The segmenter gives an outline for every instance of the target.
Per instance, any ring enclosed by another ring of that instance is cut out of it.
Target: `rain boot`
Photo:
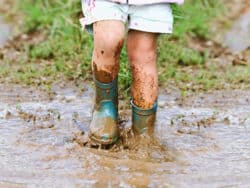
[[[156,101],[152,108],[148,109],[144,109],[137,107],[131,100],[132,112],[132,127],[135,134],[140,135],[145,133],[151,135],[153,134],[154,129],[154,125],[156,117],[157,106],[157,102]]]
[[[95,79],[96,96],[95,97],[95,104],[93,112],[92,119],[90,126],[90,139],[98,144],[103,145],[107,145],[112,144],[116,142],[118,138],[118,129],[117,125],[118,119],[118,98],[117,77],[116,79],[109,83],[102,83],[98,81]]]

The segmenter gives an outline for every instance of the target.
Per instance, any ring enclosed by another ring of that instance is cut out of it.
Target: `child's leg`
[[[153,4],[141,6],[136,6],[132,7],[133,12],[129,15],[130,17],[128,27],[130,30],[128,34],[127,45],[127,50],[132,71],[133,82],[132,85],[132,91],[133,103],[138,107],[145,109],[149,109],[153,107],[155,102],[156,102],[158,89],[157,70],[156,59],[157,39],[159,33],[172,33],[173,17],[172,12],[170,4],[162,3],[158,4]]]
[[[125,28],[124,27],[124,22],[108,20],[104,21],[94,22],[94,49],[93,53],[92,66],[96,89],[95,104],[92,119],[90,126],[90,138],[100,144],[112,144],[117,140],[118,136],[118,130],[117,126],[118,116],[118,98],[117,77],[119,66],[119,59],[121,50],[123,45]]]
[[[158,91],[157,63],[157,42],[158,34],[133,30],[130,30],[128,34],[127,41],[127,51],[130,64],[132,72],[132,95],[133,103],[137,106],[141,108],[146,109],[152,108],[157,99]]]
[[[127,50],[132,71],[132,103],[131,101],[132,109],[132,125],[134,132],[139,134],[146,133],[153,133],[157,107],[158,84],[157,73],[157,66],[156,62],[157,56],[157,39],[159,33],[172,33],[173,17],[170,4],[164,3],[160,3],[158,4],[154,4],[138,6],[132,6],[128,24],[129,31],[127,41]]]
[[[94,46],[92,60],[92,68],[94,77],[95,89],[95,103],[90,126],[89,135],[91,139],[102,145],[111,144],[117,140],[118,136],[118,129],[117,125],[118,119],[118,86],[117,82],[118,78],[119,62],[120,53],[124,42],[125,28],[125,24],[128,18],[128,13],[124,10],[128,10],[128,5],[111,2],[112,1],[100,0],[96,1],[82,0],[82,4],[83,12],[85,17],[79,20],[84,28],[92,34],[94,38]]]
[[[146,133],[152,135],[153,133],[157,107],[158,84],[157,67],[157,42],[158,34],[154,33],[138,31],[134,30],[130,30],[128,34],[127,43],[127,50],[129,61],[131,66],[132,74],[132,126],[135,133],[139,134]]]
[[[108,83],[114,80],[117,76],[119,68],[119,60],[120,54],[124,41],[124,39],[125,27],[123,22],[119,21],[109,20],[105,20],[107,21],[103,21],[97,22],[93,24],[94,34],[94,48],[92,60],[92,68],[95,78],[96,79],[100,82],[104,83]]]

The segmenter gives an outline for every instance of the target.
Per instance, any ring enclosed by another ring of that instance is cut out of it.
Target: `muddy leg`
[[[102,21],[94,23],[94,47],[92,61],[92,67],[93,73],[96,79],[101,82],[104,83],[108,83],[114,80],[117,76],[119,69],[119,60],[120,54],[124,41],[124,34],[125,30],[124,23],[120,21],[117,21],[110,20],[106,21]]]
[[[158,35],[156,34],[137,31],[131,30],[133,31],[129,31],[127,41],[127,48],[128,56],[132,72],[132,125],[134,132],[140,134],[147,133],[151,136],[153,134],[157,104],[156,99],[157,101],[158,90],[157,63],[157,41]]]
[[[128,34],[127,43],[127,51],[132,73],[132,93],[133,103],[137,106],[141,108],[146,109],[152,108],[157,98],[158,90],[157,63],[156,65],[157,59],[157,41],[158,35],[153,33],[149,33],[138,31],[131,30]]]
[[[119,66],[119,58],[121,50],[123,45],[124,37],[124,24],[119,21],[101,21],[94,24],[94,47],[92,65],[93,72],[96,89],[96,93],[95,104],[92,119],[90,126],[90,138],[96,143],[102,145],[106,145],[113,144],[118,138],[118,130],[117,126],[118,116],[118,98],[117,77]]]

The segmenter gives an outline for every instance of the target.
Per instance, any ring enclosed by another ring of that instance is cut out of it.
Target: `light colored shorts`
[[[118,20],[128,24],[127,25],[128,29],[130,29],[148,32],[157,33],[172,33],[173,27],[173,17],[172,10],[170,4],[164,3],[159,4],[143,5],[137,5],[120,4],[112,2],[105,0],[98,0],[94,1],[86,0],[82,0],[82,6],[83,12],[85,17],[80,20],[82,26],[87,29],[88,32],[93,33],[93,23],[98,21],[107,20]]]

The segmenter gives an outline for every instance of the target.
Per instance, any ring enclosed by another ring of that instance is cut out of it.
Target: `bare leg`
[[[117,76],[119,68],[119,60],[120,54],[124,41],[124,34],[125,30],[124,23],[120,21],[108,20],[106,21],[102,21],[94,23],[94,48],[92,60],[92,68],[95,78],[99,81],[103,83],[108,83],[112,81]]]
[[[133,103],[137,106],[143,109],[147,109],[152,108],[157,98],[158,92],[158,87],[157,64],[157,42],[158,34],[132,30],[128,32],[127,43],[127,51],[132,73],[132,93]]]
[[[94,23],[94,47],[92,63],[92,67],[95,80],[96,91],[95,104],[92,119],[90,126],[90,138],[97,143],[102,145],[106,145],[114,143],[118,138],[118,130],[117,126],[118,116],[118,103],[117,76],[119,68],[119,59],[124,40],[124,31],[125,33],[124,24],[120,21],[109,20],[107,21],[102,21]]]

